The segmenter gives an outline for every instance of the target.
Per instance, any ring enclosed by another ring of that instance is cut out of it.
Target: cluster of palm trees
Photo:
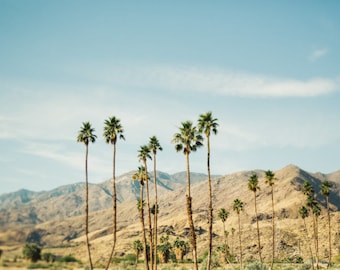
[[[258,220],[257,203],[257,192],[260,188],[259,187],[259,183],[258,174],[254,173],[249,176],[248,182],[248,189],[254,193],[254,209],[256,221],[257,233],[257,238],[258,244],[257,243],[258,250],[259,260],[262,264],[263,262],[261,251],[260,231],[259,226]],[[275,174],[270,170],[265,172],[265,183],[271,187],[272,214],[272,251],[271,269],[273,266],[275,254],[275,225],[274,221],[275,219],[274,202],[273,187],[275,178]],[[242,239],[241,220],[240,215],[244,208],[244,203],[237,197],[233,202],[232,207],[233,211],[237,213],[238,219],[238,224],[239,246],[239,250],[240,252],[239,257],[240,265],[240,269],[242,269],[243,262],[242,249]],[[225,229],[225,222],[229,216],[229,212],[225,208],[221,208],[218,213],[218,217],[220,218],[223,223],[224,237],[224,246],[225,258],[227,261],[228,255],[228,248],[226,238],[227,232]],[[232,233],[235,231],[232,227]]]
[[[211,184],[210,161],[210,134],[217,134],[218,123],[217,119],[213,117],[211,111],[200,115],[195,126],[192,121],[181,122],[178,132],[174,134],[172,141],[177,152],[183,152],[186,163],[186,205],[187,215],[190,232],[190,245],[195,270],[198,270],[196,233],[192,215],[192,203],[190,173],[190,154],[202,147],[205,135],[207,148],[208,196],[208,256],[206,269],[210,270],[212,254],[213,208],[212,200],[213,194]],[[132,180],[138,180],[140,184],[140,195],[137,203],[142,229],[142,237],[144,256],[146,270],[157,270],[157,230],[158,202],[157,192],[156,159],[157,151],[163,150],[156,136],[151,136],[147,144],[140,147],[137,157],[142,164],[133,176]],[[109,268],[117,240],[116,234],[117,230],[117,199],[115,179],[116,146],[118,139],[124,139],[124,130],[119,119],[114,116],[105,120],[103,136],[106,142],[113,145],[112,176],[112,247],[106,269]],[[88,235],[89,231],[88,226],[89,201],[88,186],[88,149],[89,143],[94,143],[97,137],[94,133],[94,129],[89,122],[84,122],[78,134],[77,141],[84,143],[86,148],[85,157],[85,179],[86,183],[85,196],[85,233],[90,269],[93,269],[90,245]],[[313,224],[316,265],[318,265],[318,220],[321,210],[317,202],[313,187],[306,181],[303,186],[303,191],[307,198],[307,205],[300,208],[299,212],[305,223],[305,219],[311,211],[313,215]],[[259,188],[259,180],[257,174],[253,173],[248,180],[248,189],[254,193],[254,210],[256,218],[257,234],[257,242],[259,261],[263,262],[261,251],[261,243],[257,209],[257,192]],[[275,255],[275,223],[274,194],[273,187],[276,179],[274,173],[268,169],[265,173],[265,182],[271,189],[272,215],[272,252],[271,269],[273,266]],[[238,216],[240,267],[242,270],[242,240],[240,216],[244,206],[242,201],[238,198],[233,201],[232,209]],[[332,186],[329,181],[322,182],[321,193],[326,197],[329,229],[329,262],[331,262],[331,232],[329,202],[329,196]],[[154,200],[151,207],[149,192],[149,182],[151,178],[148,172],[147,161],[153,159]],[[224,224],[229,214],[223,207],[217,214]],[[144,213],[144,207],[147,207],[147,227],[145,226]],[[144,198],[144,188],[145,186],[146,204]],[[151,217],[153,213],[153,225]],[[225,242],[225,252],[227,247]],[[311,257],[312,252],[310,247]]]
[[[304,222],[304,228],[307,239],[308,237],[308,231],[306,223],[306,219],[311,212],[312,216],[312,226],[313,230],[312,235],[313,235],[312,239],[308,239],[309,245],[309,250],[311,259],[314,266],[314,257],[315,259],[316,268],[318,268],[319,260],[319,240],[318,233],[319,235],[318,223],[318,219],[321,214],[321,209],[320,204],[317,199],[317,195],[314,190],[314,188],[310,182],[304,181],[302,187],[302,191],[305,196],[306,194],[306,205],[301,206],[299,209],[299,214]],[[331,236],[331,223],[329,203],[329,198],[332,187],[332,184],[328,181],[324,181],[321,185],[321,189],[320,191],[321,195],[325,196],[326,200],[327,213],[328,231],[328,245],[329,243],[328,251],[329,265],[332,261]],[[311,243],[313,240],[314,244],[314,256],[313,253]]]
[[[156,157],[157,151],[162,149],[156,136],[151,137],[148,145],[141,146],[138,152],[138,157],[142,164],[132,178],[140,182],[140,197],[137,204],[140,217],[140,221],[142,226],[145,263],[146,269],[157,269],[157,262],[156,258],[157,250],[157,219],[158,207],[156,169]],[[199,116],[197,127],[190,121],[182,122],[178,133],[175,133],[172,141],[175,145],[175,151],[184,153],[186,160],[187,184],[186,199],[187,213],[190,230],[190,243],[193,256],[194,270],[198,269],[196,236],[194,224],[192,216],[192,204],[190,174],[190,166],[189,157],[191,153],[196,151],[199,147],[203,146],[203,135],[205,135],[207,142],[207,161],[208,181],[209,199],[208,203],[209,239],[207,270],[210,270],[211,265],[212,247],[212,234],[213,216],[212,195],[210,165],[210,133],[217,134],[218,120],[212,116],[212,112],[208,112]],[[105,269],[108,269],[113,255],[116,243],[117,219],[117,198],[115,182],[115,168],[116,148],[117,138],[125,139],[123,134],[124,130],[119,119],[114,116],[105,120],[104,132],[103,135],[107,143],[113,145],[113,161],[112,184],[112,208],[113,238],[111,253]],[[84,143],[86,148],[85,159],[85,180],[86,184],[85,195],[85,232],[90,268],[93,269],[90,245],[88,235],[89,232],[88,227],[88,203],[89,199],[88,190],[88,147],[90,142],[94,143],[97,137],[94,133],[94,129],[89,122],[83,122],[77,137],[77,141]],[[153,208],[150,204],[149,189],[149,181],[150,179],[147,168],[147,160],[152,158],[150,152],[153,154],[154,168],[154,181],[155,195]],[[147,229],[150,249],[150,267],[148,260],[146,234],[145,236],[144,207],[143,193],[144,183],[146,186],[146,205],[147,209],[148,225]],[[151,219],[151,211],[154,215],[153,229]]]

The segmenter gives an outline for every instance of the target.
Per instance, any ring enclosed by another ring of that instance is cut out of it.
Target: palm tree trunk
[[[306,223],[305,218],[303,218],[304,224],[304,228],[308,244],[310,254],[311,258],[312,265],[312,269],[314,269],[314,263],[312,249],[311,244],[309,240],[307,227]]]
[[[223,222],[223,226],[224,242],[224,249],[225,247],[224,252],[225,253],[224,256],[225,256],[224,259],[225,263],[227,260],[227,246],[226,233],[225,226],[225,222]]]
[[[318,250],[316,240],[316,227],[315,216],[316,215],[312,214],[313,226],[313,237],[315,252],[315,259],[316,269],[318,269]],[[312,209],[311,210],[312,212]]]
[[[148,220],[148,233],[150,245],[150,260],[151,270],[153,267],[153,242],[152,233],[151,216],[150,206],[149,191],[149,178],[146,182],[146,196],[147,202]],[[147,167],[146,160],[144,160],[144,164],[146,175],[147,173]]]
[[[142,234],[144,250],[144,255],[145,269],[148,270],[149,270],[148,255],[147,248],[147,244],[145,232],[144,214],[143,197],[143,186],[141,183],[140,188],[140,203],[139,207],[140,219],[142,230]]]
[[[154,153],[154,184],[155,200],[155,204],[154,223],[154,231],[153,229],[154,235],[154,257],[153,261],[154,265],[153,269],[156,270],[157,270],[157,224],[158,206],[158,200],[157,187],[156,168],[156,156]]]
[[[106,268],[106,270],[109,268],[113,255],[116,243],[116,239],[117,223],[117,196],[116,192],[115,175],[115,168],[116,148],[116,144],[114,144],[113,151],[113,160],[112,179],[112,185],[113,207],[112,211],[113,225],[113,242],[111,251],[110,255]]]
[[[273,186],[271,186],[271,192],[272,208],[272,254],[271,269],[273,269],[273,267],[275,256],[275,221],[274,223],[275,219],[274,203],[274,199]]]
[[[243,268],[242,261],[242,248],[241,233],[241,224],[240,219],[240,215],[238,212],[238,217],[239,233],[239,239],[240,255],[240,270],[244,269]]]
[[[187,193],[186,198],[187,212],[189,227],[190,227],[191,245],[193,257],[194,266],[194,270],[198,270],[197,254],[196,237],[194,226],[194,224],[192,214],[192,202],[190,186],[190,174],[189,159],[189,155],[190,154],[186,153],[186,157],[187,177]]]
[[[257,229],[258,245],[258,250],[260,262],[262,263],[261,249],[260,236],[259,226],[258,219],[257,209],[256,196],[256,192],[254,192],[255,201],[254,202],[255,209],[256,219]]]
[[[89,218],[89,201],[88,178],[88,145],[86,145],[86,149],[85,166],[85,170],[86,178],[85,176],[86,182],[86,187],[85,185],[86,190],[85,199],[85,229],[86,241],[89,259],[90,267],[91,270],[93,269],[91,254],[89,239],[88,235],[89,231],[89,226],[88,222]]]
[[[331,237],[331,221],[329,205],[329,196],[330,195],[326,196],[327,209],[328,225],[328,232],[329,248],[329,265],[331,265],[332,259],[332,254]]]
[[[316,266],[317,270],[319,266],[318,264],[319,260],[318,256],[319,258],[319,249],[318,245],[319,247],[318,240],[318,218],[319,217],[315,216],[315,237],[316,253]]]
[[[208,218],[209,230],[208,228],[209,238],[208,256],[207,265],[207,270],[210,270],[211,266],[212,248],[212,238],[213,220],[213,216],[212,197],[211,179],[210,170],[210,138],[211,137],[207,136],[207,149],[208,147],[207,156],[207,160],[208,180],[209,200]]]

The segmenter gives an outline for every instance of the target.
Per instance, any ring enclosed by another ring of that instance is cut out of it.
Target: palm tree
[[[330,265],[332,261],[331,242],[331,221],[329,203],[329,198],[330,192],[332,188],[332,184],[328,181],[323,181],[321,187],[321,194],[325,196],[326,200],[327,208],[328,226],[328,231],[329,249],[329,265]]]
[[[254,201],[256,220],[257,228],[258,246],[258,250],[260,262],[262,263],[261,249],[260,236],[259,225],[258,221],[257,206],[256,192],[260,189],[258,185],[258,178],[257,174],[253,173],[250,177],[248,181],[248,189],[253,192],[254,192]]]
[[[241,229],[240,214],[242,210],[243,212],[243,202],[239,199],[235,199],[233,202],[233,211],[235,211],[237,213],[238,217],[239,236],[239,240],[240,254],[240,269],[242,269],[242,246],[241,233]]]
[[[304,229],[308,244],[310,254],[312,263],[313,264],[313,255],[311,245],[309,240],[307,227],[305,218],[306,219],[309,215],[309,210],[305,206],[301,206],[298,212],[300,216],[303,220],[304,224]],[[313,266],[312,264],[312,268],[314,268],[314,264]]]
[[[227,261],[227,242],[226,237],[225,222],[227,219],[229,215],[229,213],[225,208],[221,208],[218,212],[218,216],[221,221],[222,221],[223,225],[224,244],[225,257],[225,261]]]
[[[231,253],[234,257],[234,238],[235,228],[232,227],[231,230],[232,238]]]
[[[212,131],[215,134],[217,134],[217,128],[218,126],[217,119],[212,117],[212,112],[208,112],[205,114],[201,114],[199,118],[198,123],[199,132],[203,132],[205,134],[207,141],[207,159],[208,181],[209,201],[208,206],[209,210],[208,211],[209,235],[208,259],[207,260],[207,270],[210,270],[211,266],[212,246],[212,237],[213,221],[213,217],[212,194],[211,182],[210,165],[210,135]]]
[[[154,237],[154,253],[153,251],[154,256],[153,260],[154,266],[154,270],[158,269],[157,268],[157,225],[158,205],[158,201],[157,186],[156,167],[156,158],[157,152],[158,150],[162,151],[163,150],[156,136],[151,136],[149,142],[149,149],[152,151],[154,164],[153,168],[154,174],[154,184],[155,200],[154,204],[155,208],[154,219],[154,231],[153,229]]]
[[[271,270],[273,267],[275,255],[275,220],[274,201],[274,192],[273,188],[274,184],[274,180],[278,180],[275,178],[275,174],[270,170],[267,170],[265,173],[265,183],[269,185],[271,189],[271,193],[272,211],[272,253]]]
[[[139,240],[135,240],[133,243],[133,249],[134,249],[136,253],[136,257],[135,266],[137,266],[140,253],[143,251],[143,245],[141,241]]]
[[[183,258],[186,252],[187,248],[187,243],[183,240],[181,240],[177,237],[174,242],[173,245],[176,258],[177,261],[179,262],[183,261]]]
[[[108,269],[113,255],[116,243],[117,220],[117,197],[115,179],[115,168],[116,152],[116,148],[117,138],[126,140],[123,134],[124,131],[119,119],[114,116],[105,120],[104,125],[105,123],[103,136],[106,142],[113,145],[113,149],[112,172],[112,197],[113,201],[112,204],[113,210],[112,208],[113,228],[113,243],[112,248],[109,259],[107,264],[106,269]]]
[[[202,146],[203,137],[199,133],[196,128],[191,121],[181,122],[182,126],[179,129],[180,132],[175,134],[171,143],[175,143],[175,148],[177,152],[183,151],[186,158],[187,187],[186,198],[187,213],[188,217],[188,222],[190,227],[191,243],[194,265],[194,269],[198,270],[197,254],[196,237],[192,215],[192,202],[190,186],[191,186],[190,181],[190,173],[189,156],[191,152],[195,152],[198,148]]]
[[[150,245],[150,259],[151,269],[153,265],[153,239],[152,235],[151,216],[150,198],[149,193],[149,178],[145,181],[146,183],[146,199],[147,203],[148,223],[148,233]],[[150,150],[148,146],[147,145],[143,145],[138,152],[138,156],[139,160],[143,163],[145,170],[146,174],[148,174],[147,167],[147,159],[151,159]]]
[[[93,143],[95,142],[97,136],[94,133],[95,129],[91,126],[90,122],[83,122],[83,124],[78,133],[77,140],[77,142],[81,142],[85,144],[86,149],[85,158],[85,182],[86,180],[85,191],[85,229],[86,241],[89,259],[90,267],[90,269],[93,269],[92,259],[91,256],[90,245],[88,235],[89,231],[88,226],[89,213],[89,209],[88,182],[88,147],[90,142]]]
[[[315,227],[314,234],[316,254],[316,266],[318,269],[318,263],[319,259],[318,256],[319,252],[318,229],[318,218],[321,214],[321,209],[318,202],[315,200],[312,206],[312,211],[315,218]]]
[[[144,211],[144,205],[143,194],[144,182],[146,182],[150,179],[145,169],[145,167],[141,166],[139,166],[137,172],[132,176],[132,180],[138,180],[140,184],[140,194],[139,199],[137,202],[137,207],[139,212],[142,231],[143,248],[144,252],[145,264],[146,270],[149,270],[148,257],[148,252],[145,232]]]

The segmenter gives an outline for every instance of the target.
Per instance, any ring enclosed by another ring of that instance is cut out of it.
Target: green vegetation
[[[23,253],[24,258],[31,261],[32,262],[36,262],[41,259],[41,248],[35,244],[27,243],[26,243],[23,248],[22,255]]]

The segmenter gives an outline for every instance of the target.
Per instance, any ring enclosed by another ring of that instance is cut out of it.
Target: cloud
[[[313,97],[328,94],[338,90],[338,83],[335,79],[325,78],[312,78],[306,79],[286,78],[243,72],[233,71],[215,68],[180,67],[170,66],[146,66],[140,67],[136,66],[131,68],[121,67],[115,67],[111,69],[94,76],[99,76],[100,80],[112,84],[124,85],[136,89],[156,89],[159,91],[173,91],[202,93],[206,93],[223,96],[256,97],[272,97],[276,98],[285,97]],[[317,54],[321,57],[322,51]]]
[[[309,58],[308,56],[309,61],[314,62],[327,55],[328,54],[328,50],[324,48],[320,49],[317,49],[312,52],[309,56]]]

